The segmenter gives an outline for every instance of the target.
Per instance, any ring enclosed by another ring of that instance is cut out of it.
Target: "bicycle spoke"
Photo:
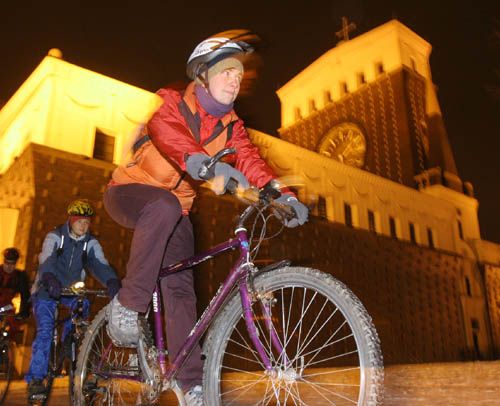
[[[325,300],[322,306],[312,324],[309,328],[309,330],[306,336],[303,340],[305,343],[308,339],[309,341],[305,344],[298,350],[297,354],[300,354],[314,339],[319,333],[321,330],[331,318],[333,318],[337,311],[337,309],[333,312],[323,324],[323,325],[318,328],[315,329],[316,322],[318,321],[324,309],[328,302],[328,298],[325,298]],[[316,332],[313,336],[313,337],[309,339],[309,336],[313,330],[316,330]]]
[[[310,366],[316,365],[320,363],[324,363],[325,361],[329,361],[343,357],[349,356],[350,355],[357,354],[358,351],[356,350],[352,350],[354,351],[347,352],[333,356],[326,358],[323,359],[313,363],[309,363],[308,362],[307,367],[312,367]]]
[[[259,379],[252,381],[248,381],[252,383],[249,383],[244,385],[228,391],[223,392],[223,396],[227,396],[236,391],[239,395],[232,399],[233,402],[246,395],[246,394],[249,390],[253,388],[265,379],[265,377],[261,375]],[[245,380],[241,380],[239,379],[236,381],[241,382],[248,382]],[[231,380],[232,384],[233,383],[235,382]]]
[[[155,396],[152,388],[143,382],[137,348],[115,347],[107,334],[106,327],[105,308],[96,317],[82,343],[82,350],[79,356],[77,365],[78,389],[77,404],[106,405],[127,405],[131,406],[143,403],[150,403],[150,396]]]
[[[235,328],[236,333],[237,333],[239,338],[243,343],[245,345],[243,345],[237,341],[232,339],[230,341],[236,345],[243,348],[245,350],[250,351],[253,356],[254,356],[255,362],[257,362],[264,370],[264,366],[257,352],[253,349],[253,345],[249,344],[242,333],[238,330],[240,329]]]
[[[352,333],[348,335],[334,341],[330,341],[331,339],[335,337],[340,328],[332,334],[325,344],[322,345],[318,348],[306,353],[302,354],[303,357],[306,357],[311,354],[314,354],[309,360],[306,366],[306,367],[317,363],[321,361],[319,361],[313,362],[317,355],[321,353],[322,350],[329,348],[334,345],[346,340],[349,338],[354,337]],[[351,352],[355,354],[356,351]]]
[[[311,388],[315,390],[318,394],[326,400],[330,399],[324,395],[323,392],[327,392],[330,395],[340,398],[353,404],[357,404],[357,399],[353,400],[336,392],[324,387],[325,385],[312,382],[309,383],[309,384]],[[333,402],[329,404],[335,404]]]

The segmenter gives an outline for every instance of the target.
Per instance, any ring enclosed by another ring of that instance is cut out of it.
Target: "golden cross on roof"
[[[351,22],[352,23],[349,23],[347,17],[342,16],[342,29],[336,32],[336,36],[340,39],[339,43],[344,41],[348,41],[349,39],[349,33],[354,30],[356,29],[356,24]]]

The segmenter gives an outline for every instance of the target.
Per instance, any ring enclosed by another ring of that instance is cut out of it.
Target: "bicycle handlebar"
[[[289,220],[295,217],[295,213],[292,208],[286,205],[276,202],[273,197],[262,194],[260,190],[251,186],[250,188],[244,191],[240,196],[242,199],[248,201],[250,204],[239,217],[238,227],[242,227],[246,221],[256,210],[260,209],[264,210],[270,208],[275,211],[276,216],[283,224],[285,220]]]
[[[232,178],[227,182],[226,191],[233,195],[238,194],[243,200],[247,200],[251,203],[239,217],[238,227],[242,227],[245,222],[252,213],[260,207],[264,210],[270,206],[274,211],[276,216],[282,223],[295,217],[296,215],[293,209],[288,206],[276,202],[275,199],[281,195],[279,191],[277,196],[263,193],[261,190],[251,187],[240,193],[238,190],[238,182]],[[207,180],[213,178],[216,163],[220,161],[224,156],[236,153],[236,149],[232,148],[226,148],[221,150],[203,164],[199,170],[198,174],[200,178]]]
[[[14,309],[14,306],[11,304],[7,305],[6,305],[2,307],[0,307],[0,316],[4,314],[2,313],[5,313]]]
[[[94,295],[100,297],[107,297],[107,292],[106,290],[98,289],[90,289],[84,288],[76,289],[66,288],[62,288],[61,292],[61,296],[81,296]]]

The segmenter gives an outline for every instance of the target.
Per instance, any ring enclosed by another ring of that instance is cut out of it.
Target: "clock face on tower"
[[[347,122],[335,126],[328,131],[319,144],[318,152],[321,154],[337,160],[345,164],[359,168],[363,167],[365,162],[366,144],[366,140],[361,129],[356,124]]]

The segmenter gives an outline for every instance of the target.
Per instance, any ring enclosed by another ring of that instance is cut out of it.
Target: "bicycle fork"
[[[268,374],[276,374],[275,369],[259,337],[259,333],[255,323],[252,308],[252,302],[250,298],[248,283],[240,283],[240,293],[242,301],[243,313],[247,329],[253,344],[258,353],[260,358],[263,363]],[[271,314],[272,297],[257,297],[257,299],[260,303],[263,315],[264,323],[267,330],[266,333],[269,335],[271,344],[277,352],[282,360],[284,369],[288,369],[291,363],[273,325]]]

